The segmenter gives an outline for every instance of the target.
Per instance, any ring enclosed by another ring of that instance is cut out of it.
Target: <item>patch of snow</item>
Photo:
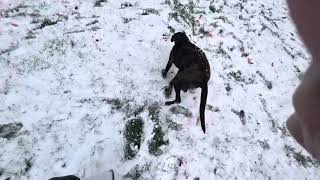
[[[286,2],[284,0],[266,1],[204,1],[174,1],[138,0],[130,2],[132,6],[124,7],[125,0],[101,2],[101,6],[94,6],[96,1],[64,1],[28,0],[13,2],[10,7],[9,1],[1,1],[0,40],[0,124],[21,122],[23,127],[15,139],[0,139],[0,179],[47,179],[51,177],[73,174],[83,178],[100,174],[112,169],[122,177],[138,167],[141,171],[140,177],[147,179],[240,179],[320,179],[318,164],[310,159],[308,155],[288,134],[284,122],[293,111],[291,97],[310,61],[310,57],[302,44],[288,15]],[[193,92],[183,93],[181,106],[192,112],[192,117],[170,113],[170,107],[163,106],[165,99],[161,89],[173,78],[176,68],[170,71],[166,80],[161,78],[161,69],[165,68],[172,45],[170,27],[177,31],[186,31],[192,41],[206,53],[211,67],[206,115],[207,134],[203,134],[198,121],[200,90]],[[125,143],[123,132],[126,122],[133,117],[126,114],[127,109],[122,110],[114,109],[107,99],[128,100],[132,107],[143,105],[147,106],[140,115],[144,122],[144,139],[136,157],[129,161],[124,161],[123,148]],[[160,124],[163,128],[170,143],[161,149],[165,152],[159,156],[150,155],[147,142],[153,137],[153,128]],[[151,120],[147,109],[151,103],[158,103],[160,108],[159,124]],[[174,16],[182,12],[173,2],[178,2],[185,6],[193,2],[194,9],[190,17]],[[167,118],[181,126],[178,130],[168,128]],[[188,17],[195,20],[196,27],[191,28]],[[244,111],[245,117],[241,119],[236,112]],[[211,11],[209,6],[214,6],[216,12]]]

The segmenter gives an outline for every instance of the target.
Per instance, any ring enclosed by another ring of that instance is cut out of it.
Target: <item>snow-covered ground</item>
[[[0,175],[0,179],[40,180],[70,174],[86,177],[113,169],[121,178],[138,179],[279,179],[320,179],[319,165],[290,137],[284,122],[292,112],[291,97],[310,61],[310,57],[301,42],[289,17],[285,0],[216,0],[211,2],[207,0],[138,0],[134,1],[112,0],[38,0],[12,1],[0,1],[0,68],[0,127]],[[204,50],[210,62],[212,75],[210,80],[206,114],[207,134],[203,134],[198,122],[200,90],[182,94],[182,104],[170,107],[164,106],[165,98],[161,89],[174,76],[175,68],[167,79],[162,79],[160,71],[165,67],[172,45],[170,38],[173,32],[185,30],[192,41]],[[126,138],[126,123],[136,119],[143,120],[141,145],[132,147],[136,155],[128,158],[125,150],[128,144]],[[11,126],[12,134],[5,134],[4,125]]]

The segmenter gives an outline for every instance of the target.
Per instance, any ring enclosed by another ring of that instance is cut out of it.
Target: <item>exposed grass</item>
[[[223,6],[219,6],[218,9],[215,5],[211,5],[210,4],[209,9],[212,13],[221,13],[222,11]]]
[[[18,132],[22,129],[23,125],[22,123],[10,123],[8,124],[4,124],[0,125],[0,138],[4,138],[9,139],[15,137]]]
[[[156,103],[153,103],[148,106],[149,116],[154,123],[159,124],[159,118],[161,110],[160,104]]]
[[[56,24],[59,22],[57,21],[53,21],[49,19],[44,19],[44,20],[38,28],[38,29],[42,29],[47,26],[51,26]]]
[[[265,141],[258,141],[261,147],[265,150],[269,150],[270,148],[270,146],[267,140],[263,140]]]
[[[231,56],[225,51],[223,47],[223,43],[221,43],[223,42],[219,43],[218,49],[216,50],[216,54],[220,54],[221,55],[225,58],[227,59],[231,59]]]
[[[195,33],[195,29],[198,23],[196,22],[195,17],[196,12],[195,11],[195,3],[194,5],[193,1],[189,1],[189,3],[185,5],[184,5],[177,0],[173,0],[172,2],[169,0],[165,2],[170,5],[173,11],[169,15],[169,19],[176,19],[174,20],[180,23],[183,22],[187,24],[188,26],[192,28],[193,33]]]
[[[249,78],[244,77],[241,71],[239,69],[237,72],[233,72],[235,71],[230,72],[227,74],[228,78],[229,79],[233,78],[235,81],[239,82],[243,82],[245,84],[252,84],[256,83],[255,80],[255,79],[249,77]]]
[[[166,125],[167,125],[169,129],[173,130],[178,131],[182,130],[182,125],[172,121],[172,119],[170,119],[169,114],[166,118]]]
[[[149,149],[149,153],[154,155],[156,156],[158,156],[164,153],[163,152],[161,149],[161,148],[163,145],[167,145],[169,144],[169,140],[165,140],[165,135],[161,127],[162,126],[156,125],[153,130],[153,138],[149,141],[148,145]]]
[[[124,153],[124,158],[127,160],[131,160],[135,157],[138,152],[140,148],[141,142],[142,144],[144,134],[143,131],[144,123],[142,119],[140,118],[134,118],[136,119],[132,119],[127,122],[124,133],[125,142]]]
[[[207,110],[215,112],[220,112],[220,109],[217,107],[215,107],[209,104],[207,104],[206,107]]]
[[[123,2],[125,3],[121,3],[121,9],[127,8],[128,7],[132,7],[133,5],[129,2]]]
[[[287,153],[287,156],[292,157],[299,163],[297,164],[303,165],[301,166],[308,167],[313,166],[318,167],[320,166],[319,162],[314,160],[310,157],[308,156],[304,156],[301,152],[297,152],[294,148],[288,145],[285,145],[284,148]]]
[[[65,39],[51,39],[53,40],[49,40],[45,43],[43,51],[47,51],[48,52],[50,56],[54,56],[58,54],[59,55],[64,55],[66,53],[68,46],[69,48],[70,43]]]
[[[151,14],[160,15],[159,11],[155,9],[151,8],[146,8],[148,9],[143,9],[142,15],[150,15]]]
[[[102,7],[103,5],[103,3],[107,3],[109,1],[107,0],[98,0],[94,3],[94,7]]]
[[[191,117],[193,116],[191,112],[186,108],[178,105],[179,106],[173,106],[170,108],[170,112],[174,114],[181,114],[185,116],[186,117],[192,118]]]
[[[17,68],[18,72],[23,74],[25,73],[29,73],[35,71],[39,71],[47,69],[51,67],[51,64],[40,57],[33,56],[27,59],[20,59],[19,63],[15,64],[11,64]]]
[[[106,103],[111,105],[111,113],[113,113],[117,111],[120,111],[125,113],[127,117],[129,117],[133,114],[133,110],[130,104],[131,100],[132,101],[134,100],[125,99],[127,98],[122,99],[118,98],[111,98],[107,99],[103,99],[102,101]]]
[[[141,165],[142,164],[134,166],[134,168],[132,168],[125,176],[124,174],[124,178],[131,179],[129,180],[134,180],[145,179],[142,176],[145,172],[150,171],[150,162],[149,164]]]
[[[86,26],[90,26],[98,23],[100,22],[98,20],[94,20],[94,21],[87,23]]]
[[[231,108],[231,112],[232,112],[238,116],[240,118],[242,125],[246,125],[246,121],[245,114],[244,110],[236,111],[238,110],[232,109]]]
[[[171,33],[175,33],[175,29],[171,26],[168,26],[168,28],[170,32]]]
[[[263,79],[264,83],[267,87],[268,89],[272,89],[273,85],[272,87],[272,82],[266,79],[264,75],[259,71],[255,72]]]

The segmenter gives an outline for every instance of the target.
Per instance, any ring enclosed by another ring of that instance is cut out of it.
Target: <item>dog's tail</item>
[[[200,110],[200,117],[201,127],[204,133],[206,132],[205,123],[205,111],[207,98],[208,90],[208,86],[206,82],[202,87],[201,95]]]

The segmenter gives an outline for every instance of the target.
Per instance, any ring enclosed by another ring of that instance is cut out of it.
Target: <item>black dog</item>
[[[165,88],[165,92],[166,96],[170,96],[173,87],[176,93],[176,99],[172,101],[168,101],[164,104],[171,105],[175,103],[180,103],[181,101],[180,91],[182,90],[186,92],[188,89],[197,88],[202,88],[201,96],[200,109],[200,114],[201,126],[204,133],[205,133],[205,109],[207,97],[208,90],[208,86],[207,84],[210,78],[210,66],[205,54],[202,50],[192,43],[189,40],[185,33],[179,32],[173,35],[170,42],[176,42],[172,49],[170,55],[168,63],[165,69],[162,70],[162,75],[165,79],[167,74],[173,63],[179,70],[174,79],[170,82],[169,86]]]

